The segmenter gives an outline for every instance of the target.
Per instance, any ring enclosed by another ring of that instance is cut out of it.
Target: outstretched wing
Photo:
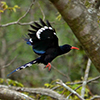
[[[54,47],[58,46],[58,39],[56,35],[55,29],[53,28],[52,27],[48,20],[47,20],[45,24],[41,18],[40,21],[41,24],[39,24],[36,22],[34,22],[34,26],[32,25],[30,25],[33,30],[27,30],[30,32],[28,34],[30,38],[25,40],[28,42],[26,43],[30,45],[31,44],[33,48],[33,51],[38,54],[41,55],[45,53],[48,48]]]

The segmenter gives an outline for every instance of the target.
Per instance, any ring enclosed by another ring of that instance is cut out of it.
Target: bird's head
[[[79,48],[71,46],[67,44],[66,44],[62,46],[60,46],[60,48],[62,51],[62,53],[66,53],[73,49],[75,49],[79,50]]]

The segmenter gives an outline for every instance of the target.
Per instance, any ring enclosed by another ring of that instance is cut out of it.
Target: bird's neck
[[[64,44],[63,46],[59,46],[60,50],[61,50],[61,54],[64,54],[70,51],[71,49],[70,48],[65,46]]]
[[[60,55],[65,53],[62,46],[59,46],[60,50]]]

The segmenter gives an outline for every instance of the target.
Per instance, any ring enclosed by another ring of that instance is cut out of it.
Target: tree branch
[[[45,20],[45,15],[43,10],[38,2],[37,3],[40,9],[43,16],[43,20]]]
[[[85,71],[85,75],[83,81],[81,93],[81,95],[84,99],[85,89],[87,82],[89,72],[91,63],[91,61],[92,60],[88,59],[87,66]]]
[[[18,91],[22,92],[26,92],[32,94],[39,94],[49,96],[55,99],[61,100],[65,100],[64,96],[59,94],[56,92],[50,89],[40,88],[30,88],[16,87],[11,87],[13,86],[8,87],[10,86],[0,85],[0,88],[5,88]]]
[[[1,90],[3,88],[19,91],[24,92],[26,92],[32,94],[39,94],[46,95],[59,100],[65,100],[65,98],[61,95],[54,91],[52,90],[54,89],[58,89],[56,87],[52,89],[36,88],[28,88],[16,87],[10,86],[0,85]],[[72,83],[66,84],[68,85],[81,84],[81,85],[74,90],[75,91],[83,85],[80,83],[84,82],[82,81],[80,82]],[[98,76],[94,78],[87,81],[87,83],[89,83],[97,80],[100,79],[100,76]],[[73,93],[72,93],[68,96],[67,97],[66,99],[70,97]]]
[[[66,75],[60,71],[55,67],[52,65],[52,68],[62,75],[68,79],[68,81],[71,81],[70,77],[67,75]]]
[[[33,1],[28,9],[24,15],[17,20],[17,22],[18,22],[24,18],[25,16],[26,18],[26,16],[29,12],[34,4],[35,0],[33,0]]]
[[[0,88],[0,99],[7,100],[35,100],[22,93],[14,91],[15,90],[11,90],[6,88]]]
[[[70,85],[81,84],[81,85],[77,87],[74,91],[75,91],[81,87],[83,82],[84,81],[79,81],[81,82],[72,82],[65,85]],[[91,79],[87,81],[87,85],[89,83],[97,80],[100,79],[100,76],[98,76],[96,77]],[[52,88],[53,90],[59,88],[61,86],[57,86]],[[74,93],[70,93],[67,97],[66,99],[70,99],[68,98]]]
[[[80,100],[86,100],[80,96],[77,92],[73,90],[64,83],[61,81],[59,82],[55,82],[58,84],[59,84],[67,89],[72,93],[77,96]]]
[[[5,68],[6,67],[7,67],[13,63],[17,57],[16,55],[15,58],[11,60],[8,64],[1,66],[0,70]]]
[[[69,97],[74,93],[70,93],[67,97],[66,99],[69,100]],[[75,91],[81,87],[82,85],[81,83],[81,85],[74,89],[74,91]]]
[[[87,81],[87,83],[93,82],[94,81],[100,79],[100,76],[98,76],[94,78]],[[81,84],[81,85],[76,88],[75,91],[81,87],[82,86],[81,82],[82,83],[84,82],[82,81],[80,82],[79,82],[68,84],[68,85]],[[67,97],[67,100],[72,94],[74,93],[70,93]]]
[[[94,96],[90,99],[93,100],[98,99],[99,100],[100,98],[100,96]]]
[[[35,0],[33,0],[33,1],[28,9],[23,16],[22,16],[16,21],[9,23],[1,25],[0,26],[1,27],[6,27],[10,25],[16,25],[14,24],[24,25],[28,25],[33,23],[33,21],[31,21],[27,23],[22,23],[20,22],[23,18],[27,16],[27,15],[31,9],[35,2]]]

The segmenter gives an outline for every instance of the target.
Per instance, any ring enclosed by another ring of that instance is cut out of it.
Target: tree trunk
[[[63,18],[68,24],[77,38],[80,42],[86,52],[88,56],[91,60],[95,66],[98,70],[100,73],[100,29],[99,25],[96,20],[97,15],[95,14],[97,13],[93,13],[89,12],[89,10],[84,7],[86,6],[84,6],[77,1],[79,0],[50,0],[58,10],[62,16]]]

